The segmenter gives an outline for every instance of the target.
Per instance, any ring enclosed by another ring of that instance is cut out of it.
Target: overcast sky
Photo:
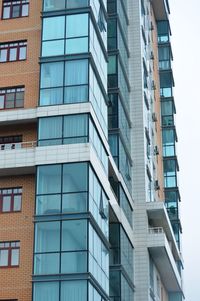
[[[186,301],[200,301],[200,174],[200,86],[200,0],[169,0],[171,11],[170,17],[172,33],[172,43],[174,58],[173,66],[175,82],[175,88],[174,92],[177,110],[176,123],[179,140],[178,147],[178,156],[180,168],[179,178],[181,197],[182,197],[181,208],[183,235],[183,253],[185,264],[184,277],[184,281]]]

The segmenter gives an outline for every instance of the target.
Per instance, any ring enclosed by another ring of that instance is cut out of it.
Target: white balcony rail
[[[157,234],[164,233],[164,231],[162,227],[150,227],[149,230],[149,234]]]
[[[0,144],[0,151],[13,150],[25,148],[32,148],[36,147],[37,143],[36,141],[32,141],[28,142],[24,142],[12,143],[4,144]]]

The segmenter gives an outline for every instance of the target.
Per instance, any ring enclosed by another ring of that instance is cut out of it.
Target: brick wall
[[[16,126],[16,125],[3,126],[1,127],[0,125],[0,137],[4,136],[16,136],[20,135],[24,136],[22,138],[23,142],[29,142],[36,141],[37,139],[37,125],[32,123],[28,124],[21,124]],[[1,185],[1,181],[0,179],[0,183]]]
[[[16,62],[0,63],[0,88],[7,87],[22,85],[25,85],[25,97],[24,108],[31,108],[36,107],[38,102],[39,80],[39,68],[38,59],[40,55],[40,46],[41,24],[40,14],[41,10],[42,1],[38,0],[30,1],[29,17],[4,20],[0,20],[0,43],[22,40],[27,40],[28,44],[27,49],[27,60],[23,61]],[[0,15],[1,17],[2,4],[2,0],[0,0]]]
[[[17,299],[20,301],[32,301],[32,281],[33,249],[33,235],[34,229],[33,220],[35,197],[35,175],[0,177],[0,188],[23,186],[22,205],[22,211],[14,213],[0,213],[0,241],[11,241],[20,240],[20,266],[15,268],[0,268],[0,299]],[[4,20],[0,19],[0,39],[0,43],[24,40],[27,40],[27,59],[24,61],[0,63],[0,88],[25,85],[25,95],[24,108],[35,108],[38,104],[39,78],[39,65],[41,29],[41,13],[42,0],[31,0],[29,7],[29,17]],[[19,124],[3,126],[0,125],[0,136],[23,135],[23,141],[36,141],[37,125],[30,123],[28,124]],[[0,0],[0,18],[2,14],[2,0]]]
[[[14,213],[0,213],[0,241],[11,241],[20,240],[20,266],[13,268],[0,268],[0,299],[12,299],[16,298],[20,301],[31,301],[32,289],[31,279],[32,271],[33,242],[33,235],[34,227],[33,223],[35,186],[34,184],[35,180],[34,175],[25,175],[27,176],[8,177],[0,178],[0,188],[13,187],[23,187],[22,200],[22,211]]]

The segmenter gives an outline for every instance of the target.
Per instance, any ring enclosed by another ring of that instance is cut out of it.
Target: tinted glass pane
[[[54,282],[50,281],[52,282],[45,282],[35,283],[34,286],[33,300],[36,301],[42,301],[46,300],[51,301],[59,300],[59,284],[58,282]]]
[[[87,282],[85,281],[66,281],[61,283],[61,301],[86,301],[87,299]]]
[[[88,14],[75,14],[77,15],[73,15],[67,16],[66,29],[66,37],[69,38],[75,37],[88,36]]]
[[[43,40],[48,40],[59,39],[64,38],[65,22],[65,17],[63,16],[59,17],[56,17],[44,18],[43,23]]]
[[[87,194],[85,193],[68,193],[70,194],[65,194],[63,195],[62,204],[62,212],[72,213],[81,212],[86,212],[87,210]]]
[[[72,163],[73,164],[65,164],[63,167],[63,192],[74,192],[87,191],[87,164],[85,163],[80,163],[76,164]]]
[[[77,115],[65,116],[64,119],[64,137],[73,137],[84,136],[88,136],[88,115],[87,115],[81,114],[83,115]]]
[[[65,75],[65,84],[68,85],[76,85],[87,84],[88,82],[88,60],[77,60],[73,61],[70,61],[66,62]]]
[[[55,40],[57,41],[53,41],[43,42],[42,45],[42,56],[46,56],[63,55],[64,53],[64,40]]]
[[[65,103],[70,103],[87,102],[88,100],[88,85],[80,85],[82,86],[77,86],[69,87],[65,88],[64,104]]]
[[[14,5],[12,8],[12,16],[13,18],[21,16],[20,15],[20,5]]]
[[[109,57],[108,68],[108,72],[109,76],[111,74],[116,74],[117,70],[117,65],[116,56],[111,56]]]
[[[41,71],[41,88],[55,87],[62,86],[63,84],[63,70],[64,66],[62,62],[55,62],[57,63],[52,63],[42,64]]]
[[[82,273],[87,272],[87,253],[85,252],[69,252],[65,253],[62,253],[61,266],[61,273]]]
[[[83,7],[88,5],[88,0],[67,0],[67,8],[76,8]]]
[[[67,220],[69,221],[64,221],[62,224],[62,250],[65,251],[85,250],[87,249],[87,222],[84,220]]]
[[[40,91],[40,105],[52,105],[61,104],[63,101],[63,88],[55,88],[51,89],[45,89]]]
[[[60,247],[60,222],[45,222],[41,223],[37,223],[35,227],[35,252],[50,252],[59,251]]]
[[[49,194],[54,193],[61,192],[61,166],[59,165],[50,165],[48,166],[42,166],[38,167],[37,182],[37,193],[40,194]]]
[[[88,39],[87,37],[85,38],[78,38],[68,39],[66,42],[66,54],[77,53],[89,52],[88,51]]]
[[[58,10],[61,9],[65,8],[65,0],[44,0],[44,11]]]
[[[45,196],[38,196],[36,199],[36,214],[40,215],[47,214],[55,214],[60,213],[61,207],[61,196],[59,195],[47,195]]]
[[[62,117],[52,117],[48,118],[43,118],[39,119],[39,139],[48,139],[61,138],[62,136]]]
[[[58,274],[59,272],[59,253],[53,253],[48,254],[39,254],[35,255],[34,262],[34,274]]]

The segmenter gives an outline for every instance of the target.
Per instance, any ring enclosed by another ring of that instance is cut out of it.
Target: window
[[[53,301],[57,300],[64,301],[84,301],[89,300],[87,296],[87,281],[85,280],[72,280],[68,281],[61,281],[60,283],[57,281],[42,282],[38,282],[34,283],[33,296],[33,300],[36,301],[45,301],[43,300]],[[104,301],[104,299],[89,299],[92,301],[94,300],[97,301],[101,300]]]
[[[70,8],[76,8],[88,6],[88,0],[54,0],[44,0],[44,11],[61,10],[61,9]]]
[[[64,55],[65,54],[79,53],[88,52],[88,23],[89,21],[88,14],[74,14],[64,17],[66,16],[51,17],[43,19],[42,52],[42,56]]]
[[[81,114],[77,115],[72,115],[52,117],[39,118],[39,134],[38,145],[40,146],[66,144],[84,143],[91,142],[102,164],[107,172],[108,168],[107,155],[104,147],[94,124],[89,115],[85,114]]]
[[[18,299],[0,299],[0,301],[18,301]]]
[[[22,108],[24,105],[24,91],[25,91],[24,87],[12,87],[10,88],[0,89],[0,109],[20,108]]]
[[[21,211],[22,195],[22,189],[21,187],[19,188],[6,188],[0,189],[0,212],[6,213],[7,212],[16,212]]]
[[[27,47],[27,41],[15,41],[17,42],[12,42],[4,43],[0,44],[0,63],[7,62],[15,61],[24,60],[26,59]]]
[[[12,242],[0,242],[0,268],[5,267],[15,267],[19,266],[19,261],[20,247],[20,243],[19,241],[16,241]]]
[[[34,269],[34,274],[47,274],[70,273],[82,273],[87,271],[87,220],[66,220],[68,221],[44,222],[40,222],[36,224],[35,254]]]
[[[4,137],[0,137],[0,150],[12,149],[21,148],[22,136],[8,136]]]
[[[2,18],[3,19],[7,19],[23,17],[28,16],[29,12],[29,0],[16,0],[18,1],[12,0],[3,0]]]
[[[41,84],[40,101],[40,105],[48,105],[64,103],[73,103],[84,102],[88,101],[88,60],[71,60],[73,61],[68,61],[64,64],[63,62],[50,63],[42,64],[41,71]],[[63,93],[64,95],[64,102],[63,99]],[[65,85],[64,92],[63,89]]]
[[[84,163],[69,163],[62,165],[57,165],[39,166],[37,174],[37,185],[36,208],[36,215],[54,215],[60,213],[84,213],[90,211],[99,226],[106,237],[108,236],[108,199],[99,181],[91,167],[88,168],[88,164]],[[103,210],[104,215],[102,219],[100,210]]]

